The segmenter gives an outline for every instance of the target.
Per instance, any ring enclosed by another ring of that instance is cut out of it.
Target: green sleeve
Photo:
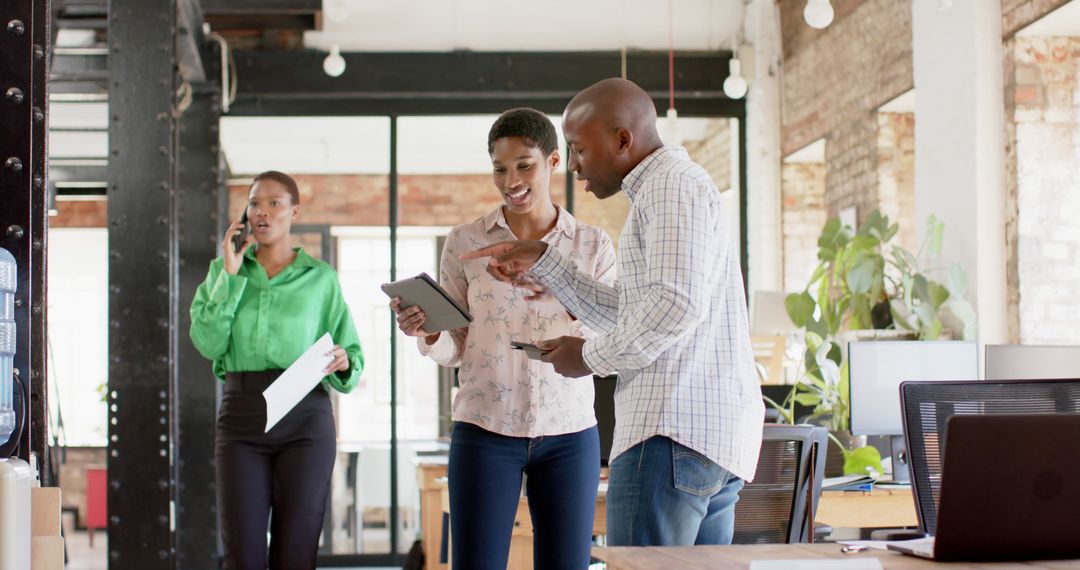
[[[190,337],[197,350],[207,359],[214,360],[221,358],[226,352],[229,346],[232,326],[237,308],[248,279],[225,272],[220,258],[212,263],[206,280],[198,287],[190,309],[191,322]]]
[[[336,344],[342,347],[348,355],[350,366],[348,370],[335,372],[326,378],[330,386],[342,393],[348,394],[356,387],[364,367],[364,356],[358,335],[348,307],[339,286],[334,286],[335,298],[331,304],[330,319],[328,329]]]

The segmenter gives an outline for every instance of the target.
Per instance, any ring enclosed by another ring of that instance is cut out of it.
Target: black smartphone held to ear
[[[240,220],[242,227],[240,232],[232,237],[232,241],[235,252],[239,253],[243,246],[247,238],[248,232],[248,218],[247,209],[246,207]]]

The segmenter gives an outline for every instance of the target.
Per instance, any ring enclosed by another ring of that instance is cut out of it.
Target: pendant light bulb
[[[806,23],[810,26],[816,29],[823,29],[830,25],[834,17],[834,11],[829,0],[808,0],[803,13]]]
[[[341,56],[339,46],[335,43],[324,60],[323,65],[324,72],[331,77],[338,77],[342,75],[346,68],[346,60]]]
[[[729,76],[724,80],[722,88],[726,96],[731,99],[739,99],[745,96],[748,90],[748,84],[741,74],[741,64],[740,60],[736,58],[732,58],[729,62]]]

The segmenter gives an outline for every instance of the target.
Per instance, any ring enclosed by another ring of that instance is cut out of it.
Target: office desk
[[[918,522],[914,501],[911,489],[885,489],[877,488],[870,492],[854,491],[827,491],[822,493],[815,518],[816,522],[830,525],[834,528],[887,528],[918,527]]]
[[[822,493],[815,520],[837,528],[885,528],[914,527],[918,525],[911,489],[877,489],[871,492],[851,491],[832,491]],[[445,476],[446,465],[423,465],[419,466],[421,480],[423,535],[428,570],[442,570],[447,566],[438,562],[442,531],[442,513],[449,512],[449,499]],[[508,569],[531,570],[533,549],[531,520],[526,498],[522,497],[519,502],[512,534]],[[597,496],[593,535],[606,535],[606,484],[601,486]]]
[[[441,478],[444,482],[447,475],[448,463],[446,457],[440,458],[427,458],[417,463],[417,475],[421,501],[421,540],[425,555],[425,570],[446,570],[447,565],[439,562],[441,547],[443,520],[443,490],[447,486],[438,482]]]
[[[753,560],[781,560],[808,559],[819,560],[877,557],[884,569],[907,570],[938,569],[956,570],[1009,568],[1022,569],[1059,569],[1080,567],[1080,560],[1018,563],[939,563],[891,552],[874,550],[853,555],[841,554],[839,544],[808,544],[804,545],[753,545],[674,547],[628,547],[594,548],[592,556],[606,561],[608,570],[723,570],[746,569]]]

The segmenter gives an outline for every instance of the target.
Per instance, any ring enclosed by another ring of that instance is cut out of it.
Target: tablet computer
[[[427,316],[423,329],[429,333],[441,332],[468,326],[473,319],[467,310],[454,300],[425,272],[416,276],[384,284],[380,288],[390,297],[400,297],[402,309],[417,305],[422,309]]]

